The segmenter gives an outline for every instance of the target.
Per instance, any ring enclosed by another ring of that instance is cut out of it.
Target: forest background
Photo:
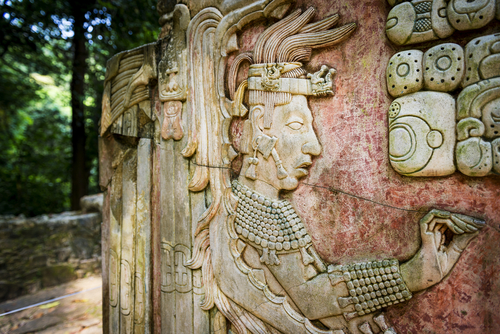
[[[107,59],[118,53],[156,40],[159,32],[158,16],[155,0],[0,0],[1,16],[0,23],[0,216],[5,214],[32,216],[44,213],[54,213],[70,210],[78,210],[80,196],[98,192],[98,132],[104,79]]]

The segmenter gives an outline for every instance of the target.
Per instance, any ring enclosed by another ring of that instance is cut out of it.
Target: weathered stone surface
[[[491,149],[491,145],[490,143],[479,138],[470,138],[468,139],[457,143],[456,151],[457,167],[463,173],[470,176],[486,176],[491,171],[493,159]]]
[[[446,92],[455,90],[461,82],[464,72],[464,54],[463,50],[459,45],[452,43],[448,43],[435,46],[427,50],[423,56],[424,78],[424,85],[427,90]]]
[[[454,28],[458,30],[468,30],[481,28],[488,24],[495,16],[495,6],[496,4],[494,0],[487,0],[470,2],[465,0],[452,0],[448,3],[447,12],[449,21]]]
[[[488,308],[499,306],[500,302],[487,296],[498,292],[496,269],[500,264],[496,254],[499,201],[498,180],[491,177],[476,179],[458,173],[441,178],[409,178],[396,173],[389,165],[390,135],[385,114],[392,102],[386,91],[385,73],[388,58],[403,50],[386,40],[383,20],[390,8],[379,1],[331,3],[313,0],[294,3],[291,9],[302,8],[303,21],[323,23],[296,28],[292,35],[333,24],[332,14],[340,12],[342,25],[355,21],[359,28],[340,44],[316,50],[305,48],[295,53],[283,50],[272,57],[272,44],[279,50],[280,40],[269,44],[269,52],[256,57],[259,36],[275,22],[283,22],[289,3],[277,2],[267,9],[268,1],[246,7],[247,1],[188,3],[193,20],[187,31],[188,98],[181,109],[184,137],[178,142],[161,138],[166,106],[153,94],[156,117],[152,162],[152,296],[153,330],[168,332],[242,331],[250,324],[255,332],[297,333],[315,330],[319,320],[336,334],[372,332],[439,332],[459,329],[465,332],[498,331],[498,324],[489,320]],[[406,287],[413,292],[427,288],[427,292],[415,294],[410,301],[402,301],[384,285],[386,296],[366,296],[357,277],[360,291],[350,292],[342,268],[349,263],[373,263],[385,258],[397,260]],[[455,134],[454,96],[429,91],[410,94],[399,98],[418,96],[426,123],[432,123],[431,130],[446,128],[443,142]],[[131,326],[120,321],[121,290],[126,285],[110,278],[111,333]],[[422,143],[436,147],[430,160],[443,162],[429,176],[445,164],[452,170],[455,139],[446,142],[446,154],[440,156],[438,134],[434,133]],[[111,187],[111,216],[122,217],[123,202],[119,161]],[[121,256],[121,220],[110,218],[112,236],[110,263]],[[274,216],[265,224],[243,220],[263,212],[267,197]],[[335,97],[311,97],[313,81],[328,87],[323,92],[335,91]],[[235,178],[249,188],[251,201],[229,187]],[[431,30],[421,31],[433,38],[444,38],[449,31],[435,29],[435,21],[430,17]],[[387,311],[386,322],[372,315],[383,302]],[[286,76],[292,54],[303,63]],[[285,238],[294,234],[297,248],[285,249]],[[460,124],[462,133],[476,133],[472,122]],[[436,1],[417,9],[431,17]],[[470,216],[485,219],[488,227],[465,248],[484,224]],[[293,97],[283,99],[277,106],[269,102],[293,90]],[[458,39],[450,41],[463,47],[469,39],[457,33]],[[286,213],[294,216],[295,225],[282,223]],[[110,265],[110,277],[120,277],[119,269]],[[290,48],[302,39],[293,37],[285,43]],[[323,71],[323,76],[314,76],[325,65],[337,72]],[[191,303],[202,300],[206,313]],[[413,34],[413,24],[409,36],[416,41],[424,35]],[[422,118],[417,107],[409,117]],[[275,90],[273,97],[264,97],[270,88]],[[317,8],[316,14],[306,9],[311,5]],[[273,213],[282,204],[287,210]],[[471,322],[459,311],[466,310]],[[310,43],[322,43],[317,36]],[[472,312],[469,303],[481,311]],[[451,214],[448,210],[469,215]]]
[[[462,85],[464,88],[481,80],[487,79],[500,76],[498,53],[500,53],[500,36],[498,33],[493,35],[482,36],[472,40],[466,45],[465,50],[466,71]]]
[[[483,176],[487,175],[492,171],[498,173],[498,168],[496,163],[498,148],[496,143],[492,146],[490,142],[496,138],[500,137],[500,78],[491,78],[493,79],[483,80],[464,88],[457,98],[457,117],[460,121],[457,125],[457,134],[460,141],[457,145],[456,152],[457,167],[463,173],[470,176]]]
[[[386,72],[387,84],[388,91],[391,96],[396,97],[416,92],[422,89],[424,84],[423,75],[424,74],[422,61],[423,53],[419,50],[407,50],[409,51],[400,52],[393,55],[389,61]]]
[[[455,142],[455,101],[449,94],[434,92],[418,92],[394,100],[389,108],[389,154],[392,167],[400,174],[415,176],[442,176],[452,174],[455,170],[454,159],[453,155]]]
[[[394,43],[398,45],[403,45],[419,43],[441,38],[449,37],[453,33],[454,29],[450,24],[446,16],[446,1],[442,0],[435,0],[431,1],[418,1],[404,2],[397,5],[390,11],[387,17],[386,29],[387,37]]]
[[[103,200],[103,194],[101,193],[102,194],[97,194],[93,195],[85,196],[80,199],[80,206],[83,212],[85,213],[96,212],[100,213],[102,212]]]
[[[66,282],[76,278],[76,270],[83,270],[83,274],[100,272],[100,233],[101,217],[100,213],[92,213],[82,214],[78,212],[66,212],[61,214],[51,215],[46,215],[30,218],[6,216],[0,217],[0,242],[2,246],[0,250],[0,276],[2,280],[0,284],[0,300],[11,299],[24,294],[33,293],[42,288],[51,286]]]

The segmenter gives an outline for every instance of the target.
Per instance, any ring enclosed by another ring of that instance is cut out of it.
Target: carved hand
[[[401,265],[401,270],[404,280],[411,291],[419,291],[427,288],[441,281],[451,270],[459,258],[461,253],[465,249],[472,239],[476,237],[480,229],[485,226],[485,222],[479,219],[467,216],[433,209],[420,220],[420,226],[422,242],[421,248],[412,259]]]

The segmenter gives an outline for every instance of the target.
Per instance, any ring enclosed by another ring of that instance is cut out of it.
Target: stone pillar
[[[158,41],[117,54],[107,62],[100,133],[100,184],[105,192],[103,210],[103,312],[105,333],[347,333],[499,332],[499,297],[500,183],[499,179],[500,75],[498,6],[491,0],[478,4],[458,1],[392,1],[368,0],[343,2],[287,0],[237,1],[210,0],[206,1],[158,1],[161,31]]]

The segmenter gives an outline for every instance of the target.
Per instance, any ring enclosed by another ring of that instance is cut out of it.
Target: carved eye
[[[295,121],[288,123],[287,126],[294,130],[298,130],[302,127],[303,123],[298,121]]]

